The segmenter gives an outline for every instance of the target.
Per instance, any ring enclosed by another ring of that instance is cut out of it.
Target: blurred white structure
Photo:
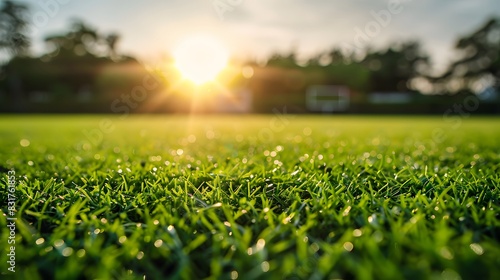
[[[319,112],[328,113],[340,111],[345,111],[349,108],[350,100],[350,92],[349,88],[345,86],[333,85],[312,85],[307,89],[306,96],[306,105],[308,110],[315,112]]]
[[[413,101],[413,96],[411,93],[405,92],[373,92],[368,95],[368,100],[370,103],[379,104],[404,104],[409,103]]]

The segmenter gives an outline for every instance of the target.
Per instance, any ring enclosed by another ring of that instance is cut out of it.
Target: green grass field
[[[278,116],[205,116],[191,117],[169,116],[129,116],[124,118],[97,116],[0,116],[1,217],[0,224],[2,253],[0,257],[1,278],[34,279],[277,279],[500,279],[500,118],[443,119],[439,117],[322,117],[282,115]],[[10,169],[15,171],[16,234],[15,239],[15,273],[9,271],[9,222],[7,176]]]

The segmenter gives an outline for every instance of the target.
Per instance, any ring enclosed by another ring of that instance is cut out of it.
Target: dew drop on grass
[[[449,260],[452,260],[454,256],[453,257],[453,253],[450,250],[450,249],[446,247],[442,247],[439,252],[442,257]]]
[[[72,255],[73,251],[74,250],[70,247],[66,247],[68,248],[64,248],[62,251],[62,255],[65,257],[68,257]]]
[[[86,252],[85,249],[81,249],[79,250],[78,250],[76,254],[77,254],[77,256],[81,258],[85,256]]]
[[[345,242],[343,245],[343,247],[346,251],[351,252],[353,250],[354,246],[351,242]]]
[[[127,237],[125,236],[121,236],[118,241],[119,241],[120,244],[123,244],[127,239]]]
[[[266,261],[265,261],[261,263],[261,267],[263,272],[268,272],[270,267],[268,262]]]
[[[56,247],[60,247],[64,245],[64,241],[60,239],[55,241],[54,242],[54,246]]]
[[[266,243],[264,239],[260,239],[257,241],[256,248],[258,250],[262,250],[265,246]]]
[[[163,242],[161,239],[159,239],[155,241],[154,244],[155,247],[158,248],[162,246]]]
[[[480,244],[476,243],[472,243],[471,245],[470,243],[470,247],[472,251],[478,255],[482,255],[484,252],[484,250]]]
[[[351,211],[351,206],[349,206],[344,210],[343,215],[344,216],[345,216],[349,215],[350,209]]]
[[[28,147],[30,145],[30,141],[27,139],[21,139],[20,141],[20,145],[23,147]]]

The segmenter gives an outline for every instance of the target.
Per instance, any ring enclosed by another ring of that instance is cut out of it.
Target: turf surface
[[[158,279],[172,278],[249,279],[430,279],[500,279],[500,154],[500,118],[307,117],[280,114],[273,116],[177,117],[127,116],[123,118],[100,116],[0,116],[0,167],[2,174],[0,198],[3,213],[0,217],[1,244],[4,249],[0,257],[1,278],[38,279]],[[9,222],[7,176],[9,170],[15,170],[16,222],[16,273],[8,272]]]

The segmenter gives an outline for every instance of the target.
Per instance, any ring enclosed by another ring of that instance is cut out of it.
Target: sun
[[[184,78],[193,82],[198,85],[213,81],[220,72],[226,67],[228,60],[228,53],[225,47],[215,38],[208,35],[192,35],[179,42],[173,53],[176,68],[178,69]]]

